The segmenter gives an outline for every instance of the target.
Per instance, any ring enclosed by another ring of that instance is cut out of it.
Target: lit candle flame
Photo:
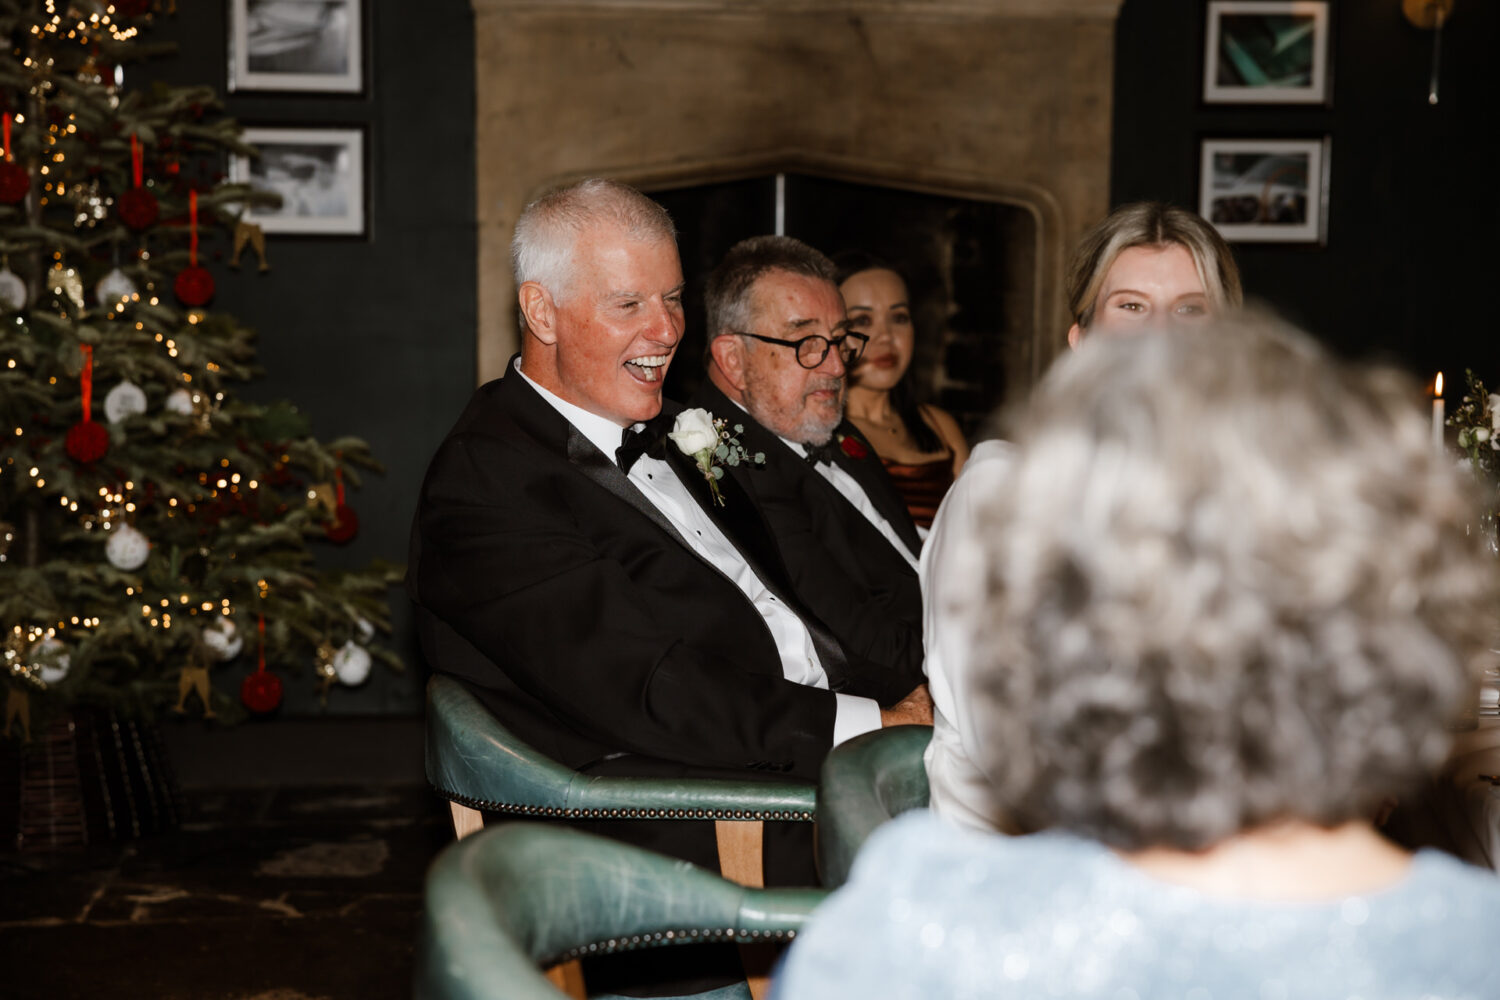
[[[1438,372],[1435,381],[1434,395],[1437,397],[1442,397],[1443,393],[1443,376],[1442,372]]]

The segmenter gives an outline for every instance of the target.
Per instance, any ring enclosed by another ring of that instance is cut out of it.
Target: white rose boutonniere
[[[667,435],[682,453],[692,458],[708,483],[715,503],[720,507],[725,504],[718,484],[723,475],[723,465],[737,466],[743,462],[763,465],[765,460],[764,453],[750,454],[729,432],[724,419],[715,417],[704,408],[682,410],[675,419],[673,430]],[[734,433],[743,433],[743,425],[736,424]]]

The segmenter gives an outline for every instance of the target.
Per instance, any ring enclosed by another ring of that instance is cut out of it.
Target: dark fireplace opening
[[[1026,207],[997,200],[900,188],[801,173],[782,174],[649,191],[676,220],[687,291],[687,334],[667,378],[668,396],[685,399],[703,378],[704,320],[702,293],[704,279],[734,243],[751,236],[782,231],[832,255],[847,249],[863,249],[890,262],[908,281],[917,336],[912,371],[919,398],[951,411],[972,441],[988,417],[1014,390],[1029,383],[1039,345],[1036,327],[1038,222]]]

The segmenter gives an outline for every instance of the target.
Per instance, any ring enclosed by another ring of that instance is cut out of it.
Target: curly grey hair
[[[986,767],[1003,805],[1029,827],[1061,826],[1127,851],[1152,846],[1198,849],[1280,818],[1331,826],[1370,815],[1382,798],[1408,789],[1440,764],[1451,743],[1446,727],[1475,692],[1496,597],[1494,563],[1466,532],[1477,516],[1471,485],[1431,443],[1417,387],[1397,371],[1336,362],[1305,336],[1265,318],[1240,317],[1197,330],[1093,340],[1054,367],[1019,422],[1015,473],[986,509],[987,590],[975,628],[976,692]]]

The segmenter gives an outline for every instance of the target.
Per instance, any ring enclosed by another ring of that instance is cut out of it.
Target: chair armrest
[[[537,824],[503,823],[447,847],[429,869],[425,886],[422,934],[415,981],[418,1000],[556,1000],[558,993],[538,967],[583,956],[702,942],[760,943],[790,939],[827,894],[820,889],[747,889],[690,864],[574,830]]]
[[[814,784],[720,779],[668,779],[583,775],[554,761],[519,740],[455,679],[434,675],[428,686],[426,773],[430,785],[447,799],[478,809],[512,815],[578,819],[812,820],[817,793]]]
[[[897,726],[862,734],[834,748],[823,763],[816,807],[816,848],[820,875],[825,886],[834,887],[844,884],[856,853],[875,828],[902,812],[927,806],[929,792],[923,756],[933,731],[927,726]]]

